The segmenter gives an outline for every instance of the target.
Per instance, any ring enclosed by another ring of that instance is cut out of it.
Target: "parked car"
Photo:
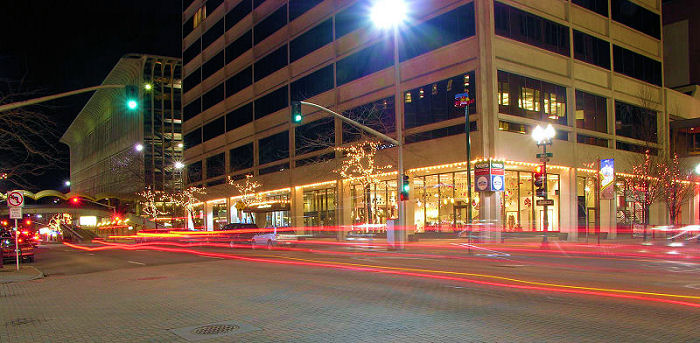
[[[0,246],[2,250],[2,256],[3,260],[10,260],[14,261],[16,257],[15,246],[15,238],[12,236],[2,236],[0,239]],[[18,240],[20,251],[19,257],[21,260],[25,260],[29,262],[34,262],[34,246],[31,241],[21,237],[21,234]]]
[[[253,236],[251,240],[252,247],[255,248],[259,246],[263,246],[269,249],[273,248],[275,246],[294,246],[298,238],[294,231],[290,228],[268,228]]]

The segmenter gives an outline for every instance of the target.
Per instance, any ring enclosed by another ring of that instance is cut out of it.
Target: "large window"
[[[475,35],[474,2],[468,4],[414,26],[407,26],[405,30],[402,30],[402,36],[400,50],[400,57],[401,61],[407,60],[441,47]]]
[[[284,5],[264,19],[254,27],[254,43],[257,44],[265,39],[287,24],[287,6],[285,3]]]
[[[354,230],[366,232],[384,232],[387,228],[382,224],[386,224],[387,219],[397,218],[398,212],[398,204],[396,190],[396,180],[389,181],[380,181],[369,185],[365,188],[359,184],[355,184],[351,185],[351,195],[352,215],[353,224],[357,225]]]
[[[394,97],[389,97],[353,108],[344,112],[343,115],[373,129],[383,133],[390,133],[395,131],[395,122]],[[359,140],[366,134],[356,127],[342,122],[342,137],[343,143],[347,143]]]
[[[223,152],[219,154],[215,155],[206,159],[206,163],[207,169],[206,173],[208,178],[216,177],[225,174],[225,157]]]
[[[337,62],[337,85],[339,86],[362,77],[386,68],[393,65],[393,44],[391,40],[384,40],[344,58]]]
[[[202,180],[202,161],[199,161],[192,163],[187,166],[187,172],[188,182],[186,183],[194,183],[198,182]]]
[[[498,71],[499,95],[498,93],[499,105],[499,112],[539,120],[549,121],[565,125],[567,124],[566,115],[566,88],[543,81],[501,71]]]
[[[606,98],[576,90],[576,127],[599,132],[607,133],[607,103]]]
[[[504,230],[510,232],[533,231],[543,231],[544,225],[544,207],[538,205],[533,190],[533,178],[531,172],[506,171],[505,180],[505,188],[503,204],[504,222]],[[558,174],[547,173],[547,198],[554,200],[554,206],[547,206],[548,218],[548,224],[547,231],[559,231],[559,207],[560,179]]]
[[[224,34],[224,19],[222,18],[215,24],[208,29],[202,36],[202,50],[206,49],[213,42]]]
[[[647,142],[657,142],[657,113],[652,110],[621,102],[615,100],[616,135],[641,140]]]
[[[286,66],[288,57],[287,52],[287,45],[283,45],[283,46],[265,56],[257,61],[254,65],[254,69],[255,81],[258,81],[278,70]]]
[[[251,1],[247,0],[243,0],[226,14],[225,19],[225,30],[227,31],[244,18],[252,11]]]
[[[599,66],[610,70],[610,46],[609,42],[603,40],[576,30],[573,31],[574,43],[574,57],[579,60]]]
[[[472,98],[475,93],[474,76],[474,72],[470,72],[429,84],[404,92],[403,96],[405,113],[405,127],[410,128],[464,116],[465,110],[454,106],[454,96],[460,93],[469,92]],[[476,109],[476,104],[474,103],[469,106],[469,112],[474,113]]]
[[[249,30],[240,37],[228,45],[225,49],[226,59],[226,63],[229,63],[244,53],[248,50],[252,48],[252,32],[253,31]]]
[[[333,147],[335,142],[334,135],[334,122],[333,118],[326,118],[319,120],[295,127],[295,151],[296,155],[302,155],[311,152],[328,148]]]
[[[495,28],[496,34],[505,37],[529,44],[566,56],[570,56],[569,45],[569,29],[568,27],[507,5],[497,2],[494,3]]]
[[[612,0],[611,7],[612,19],[655,38],[660,39],[660,16],[628,0]]]
[[[251,65],[226,80],[226,97],[229,97],[233,95],[251,85],[253,81],[252,69]]]
[[[203,64],[202,69],[202,80],[206,79],[213,74],[224,67],[224,52],[223,50]]]
[[[337,13],[335,17],[335,37],[336,39],[369,24],[368,13],[368,7],[369,1],[365,0],[361,0],[356,2],[352,5]]]
[[[308,227],[312,227],[311,232],[314,236],[319,236],[326,235],[335,236],[335,231],[315,230],[317,227],[332,226],[336,224],[335,218],[336,198],[335,200],[336,192],[334,188],[326,188],[328,189],[308,190],[303,192],[304,210],[304,226]]]
[[[414,218],[418,232],[434,231],[439,232],[452,232],[465,230],[468,219],[468,199],[467,176],[466,172],[457,172],[423,176],[417,176],[413,178],[413,186],[415,190],[416,206]],[[475,222],[479,220],[479,195],[476,191],[472,182],[472,217]]]
[[[252,168],[254,163],[254,159],[253,142],[230,150],[229,154],[230,160],[230,168],[231,172],[234,172],[247,169]]]
[[[188,104],[184,106],[183,111],[183,120],[186,121],[193,118],[194,117],[200,113],[201,113],[201,102],[200,98],[196,98],[195,100]]]
[[[224,83],[222,83],[210,90],[205,93],[202,97],[202,111],[206,110],[220,102],[224,100]]]
[[[284,86],[266,95],[259,98],[254,101],[255,113],[255,118],[258,119],[265,116],[280,110],[288,106],[288,86]]]
[[[595,12],[603,16],[608,17],[608,0],[572,0],[572,3],[590,10]]]
[[[636,53],[621,47],[614,45],[613,50],[614,71],[661,87],[661,62],[657,61],[653,59]]]
[[[242,126],[253,121],[253,106],[251,102],[238,108],[233,110],[226,115],[226,131],[230,131],[234,129]]]
[[[204,125],[203,132],[203,140],[205,142],[222,134],[225,132],[225,118],[226,117],[222,116]]]
[[[324,0],[289,0],[289,20],[291,21],[297,18]]]
[[[201,53],[201,48],[201,38],[200,38],[191,45],[184,50],[183,55],[183,65],[188,63]]]
[[[186,150],[202,143],[202,129],[201,127],[184,135],[184,138],[183,142]]]
[[[183,93],[188,91],[192,89],[201,83],[201,70],[202,69],[198,68],[186,77],[183,81]]]
[[[296,81],[292,82],[290,86],[291,98],[294,100],[304,100],[331,89],[333,88],[333,65],[331,64],[308,75],[303,77]]]
[[[262,165],[275,161],[287,158],[289,157],[289,131],[285,131],[259,140],[259,164]]]
[[[333,41],[332,26],[332,20],[328,19],[315,27],[311,29],[294,39],[290,43],[290,62],[295,61],[320,48]]]

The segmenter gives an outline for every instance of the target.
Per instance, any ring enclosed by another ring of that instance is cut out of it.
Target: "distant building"
[[[133,199],[136,193],[149,186],[159,190],[175,189],[181,181],[180,175],[174,168],[175,161],[181,161],[183,153],[181,99],[182,90],[181,79],[181,60],[176,58],[137,54],[128,54],[121,58],[102,84],[123,84],[126,88],[100,90],[95,92],[59,140],[70,147],[70,171],[71,191],[99,198]]]
[[[663,0],[663,14],[664,56],[665,66],[664,70],[665,86],[699,98],[698,91],[700,87],[700,43],[700,1],[694,0]]]
[[[209,196],[199,205],[196,226],[212,229],[251,217],[240,212],[255,212],[259,225],[294,227],[312,232],[319,226],[382,231],[387,220],[398,217],[397,175],[385,174],[380,183],[364,189],[353,180],[339,178],[334,172],[343,157],[332,148],[349,144],[357,137],[344,123],[305,106],[302,124],[290,121],[290,101],[300,100],[318,103],[353,117],[370,107],[379,113],[385,125],[382,132],[397,137],[396,123],[401,123],[405,169],[411,181],[410,200],[405,202],[409,234],[465,228],[471,203],[474,220],[489,222],[503,231],[534,233],[553,230],[574,239],[598,228],[611,237],[634,228],[646,218],[654,225],[669,222],[663,202],[656,202],[647,214],[630,198],[629,172],[646,149],[655,155],[669,152],[670,122],[700,117],[700,107],[695,99],[665,87],[661,0],[466,0],[412,1],[408,21],[399,26],[399,80],[395,80],[392,30],[383,31],[371,24],[369,8],[373,1],[357,0],[183,0],[183,126],[187,185],[207,186]],[[473,182],[473,198],[467,198],[466,125],[470,128],[472,160],[499,159],[506,163],[502,191],[479,191]],[[535,126],[552,124],[557,133],[550,151],[553,155],[547,169],[548,226],[543,219],[545,208],[537,195],[533,169],[540,163],[536,155],[541,152],[530,135]],[[226,184],[227,177],[242,179],[249,173],[262,183],[259,206],[241,206],[240,195]],[[615,159],[614,193],[602,196],[597,181],[599,159]],[[698,197],[683,206],[681,223],[698,223]],[[455,95],[468,91],[474,102],[469,108],[469,126],[463,109],[453,107]],[[397,146],[381,150],[380,160],[396,167]],[[330,146],[308,144],[319,137],[330,137]]]

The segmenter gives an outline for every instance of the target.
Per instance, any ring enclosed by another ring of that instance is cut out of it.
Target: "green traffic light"
[[[138,106],[138,104],[136,100],[129,100],[128,99],[127,104],[128,109],[133,110],[137,108]]]
[[[409,192],[410,188],[411,187],[407,184],[404,184],[403,187],[403,191],[405,192]]]
[[[294,122],[297,123],[301,122],[302,120],[302,115],[298,114],[297,113],[294,117]]]

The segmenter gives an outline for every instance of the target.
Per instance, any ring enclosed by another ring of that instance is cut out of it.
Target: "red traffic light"
[[[75,205],[78,205],[80,203],[80,199],[78,197],[74,197],[70,199],[70,202]]]
[[[536,176],[544,173],[544,167],[543,165],[539,165],[535,167],[534,171],[533,171]]]
[[[25,225],[31,225],[32,223],[32,221],[28,219],[26,220],[25,221]]]
[[[3,219],[2,224],[3,226],[7,226],[8,225],[8,221],[4,220]]]

